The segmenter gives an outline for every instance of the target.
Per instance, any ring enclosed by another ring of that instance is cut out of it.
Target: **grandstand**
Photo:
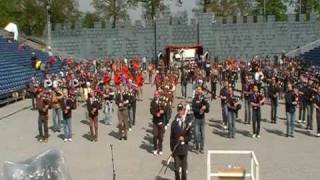
[[[315,65],[320,66],[320,47],[317,47],[313,49],[301,55],[301,56],[304,60],[308,62],[312,65]]]
[[[32,68],[30,59],[32,52],[35,52],[38,58],[42,60],[42,62],[46,63],[48,59],[48,54],[37,49],[32,48],[28,46],[19,47],[19,42],[9,42],[5,36],[0,36],[0,98],[0,106],[25,97],[27,84],[30,79],[34,75],[38,78],[42,78],[42,72],[36,70]],[[61,62],[58,62],[52,66],[49,73],[54,73],[59,71],[59,67],[61,66]]]

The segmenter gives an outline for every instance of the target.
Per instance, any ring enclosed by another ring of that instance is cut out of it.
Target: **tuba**
[[[46,89],[52,87],[53,83],[51,79],[46,79],[44,82],[44,86]]]
[[[72,82],[72,86],[74,87],[78,87],[80,84],[78,80],[77,79],[73,79]]]

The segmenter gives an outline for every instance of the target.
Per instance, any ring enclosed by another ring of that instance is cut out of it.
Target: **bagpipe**
[[[260,104],[260,102],[264,99],[264,95],[261,93],[260,92],[256,93],[256,95],[255,102],[253,103]],[[264,105],[264,103],[263,101],[261,105]]]
[[[237,112],[238,111],[242,108],[242,105],[238,102],[240,102],[241,97],[237,96],[232,96],[230,104],[233,109]]]

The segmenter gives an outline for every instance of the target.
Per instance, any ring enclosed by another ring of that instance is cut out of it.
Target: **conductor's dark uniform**
[[[171,125],[170,144],[171,151],[173,152],[174,163],[175,169],[175,180],[186,180],[187,178],[186,174],[187,166],[187,158],[188,152],[187,137],[184,137],[186,133],[185,132],[186,123],[182,121],[182,119],[177,116]],[[182,168],[181,177],[179,170],[181,166],[181,170]],[[184,140],[179,139],[182,135]]]

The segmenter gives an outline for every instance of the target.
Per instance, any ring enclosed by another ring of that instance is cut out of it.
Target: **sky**
[[[170,7],[171,12],[173,12],[173,13],[187,10],[189,16],[192,16],[192,9],[196,7],[197,0],[182,0],[183,2],[182,6],[178,6],[178,0],[166,0],[166,3],[171,6]],[[94,8],[89,4],[93,1],[91,0],[78,0],[79,2],[79,8],[80,10],[85,12],[88,11],[94,11]],[[137,8],[133,10],[129,10],[129,13],[130,17],[133,21],[141,19],[142,10],[141,8]]]

